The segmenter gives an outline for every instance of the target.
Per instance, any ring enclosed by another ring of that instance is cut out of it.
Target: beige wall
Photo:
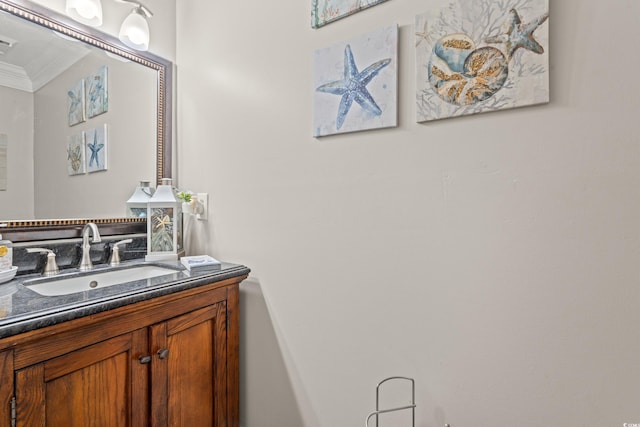
[[[179,177],[183,187],[210,194],[210,220],[194,225],[194,250],[251,266],[252,278],[243,289],[242,418],[244,426],[332,427],[361,425],[374,406],[375,382],[389,375],[407,375],[417,379],[417,426],[603,426],[640,423],[639,311],[638,260],[640,253],[640,152],[638,122],[640,82],[632,76],[640,64],[631,49],[638,41],[639,1],[551,1],[550,36],[551,104],[422,124],[414,121],[414,17],[430,6],[421,0],[393,0],[315,31],[309,27],[310,1],[250,2],[177,1]],[[399,128],[312,139],[312,51],[390,24],[400,25]]]
[[[11,88],[0,86],[0,133],[7,134],[7,191],[0,191],[0,219],[32,218],[34,213],[33,170],[33,115],[34,105],[33,94]]]

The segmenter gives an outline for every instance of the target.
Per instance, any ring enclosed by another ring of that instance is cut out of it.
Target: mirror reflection
[[[157,133],[161,119],[158,101],[161,97],[158,70],[68,37],[0,10],[0,220],[12,220],[125,217],[126,213],[125,203],[140,180],[156,182],[160,139]]]

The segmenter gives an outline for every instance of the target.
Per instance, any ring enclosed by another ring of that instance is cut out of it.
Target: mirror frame
[[[172,62],[148,52],[139,52],[128,47],[115,37],[77,22],[66,16],[26,0],[0,0],[0,10],[57,32],[103,50],[120,56],[157,71],[158,79],[157,104],[156,184],[160,184],[162,178],[172,178],[172,80],[173,66]],[[100,231],[106,235],[128,234],[146,232],[146,219],[134,218],[90,218],[86,219],[28,220],[7,221],[0,219],[0,232],[4,238],[17,242],[80,237],[83,225],[88,222],[94,222],[100,227]]]

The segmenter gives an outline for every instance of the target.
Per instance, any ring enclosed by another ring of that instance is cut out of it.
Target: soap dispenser
[[[1,233],[0,236],[0,272],[5,271],[11,270],[12,268],[13,243],[8,240],[3,240]]]

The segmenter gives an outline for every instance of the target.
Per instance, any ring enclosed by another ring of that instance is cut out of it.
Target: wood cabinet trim
[[[132,363],[130,364],[131,386],[131,390],[132,398],[130,403],[131,427],[147,427],[149,424],[150,409],[149,396],[149,371],[148,366],[139,363],[138,358],[148,352],[149,345],[148,342],[148,328],[144,328],[132,332]]]
[[[153,360],[151,367],[151,382],[153,386],[151,390],[151,427],[171,427],[167,425],[168,413],[168,369],[166,361],[163,360],[164,363],[153,363],[158,360]],[[167,323],[164,322],[150,327],[150,343],[151,354],[154,355],[159,350],[163,348],[167,348]]]
[[[217,315],[218,308],[218,304],[203,308],[174,318],[167,321],[167,335],[172,335],[180,332],[207,319],[211,319]]]
[[[172,300],[166,301],[162,304],[148,303],[133,304],[126,314],[104,320],[101,316],[91,317],[80,325],[72,329],[21,345],[15,349],[15,358],[14,362],[17,369],[45,360],[52,358],[97,342],[169,319],[179,313],[185,313],[226,299],[227,288],[217,288],[206,292],[184,296],[177,293]]]
[[[214,360],[222,360],[226,363],[214,363],[214,372],[214,402],[213,400],[215,426],[227,427],[227,425],[232,426],[232,423],[227,424],[229,415],[228,398],[228,365],[227,352],[228,346],[227,313],[228,306],[225,302],[219,305],[224,305],[223,309],[219,310],[220,314],[215,318],[214,345]]]
[[[131,348],[132,344],[131,334],[126,334],[86,347],[82,348],[52,359],[45,362],[45,367],[44,380],[47,382],[68,374],[86,366],[86,360],[90,360],[96,363],[127,351]]]
[[[239,287],[236,286],[229,289],[227,300],[227,353],[226,357],[227,363],[227,385],[228,425],[235,427],[240,426],[239,415],[240,386],[239,381],[240,372],[239,365],[239,355],[240,351],[239,344],[240,341],[239,334],[240,313],[239,308]]]

